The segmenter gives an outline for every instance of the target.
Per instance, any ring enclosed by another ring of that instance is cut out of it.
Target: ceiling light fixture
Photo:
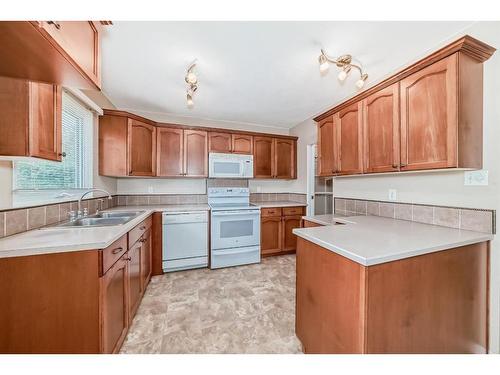
[[[198,87],[198,79],[196,74],[194,71],[194,69],[196,65],[196,60],[192,63],[191,63],[187,70],[185,77],[185,82],[187,83],[186,96],[187,104],[188,108],[192,108],[194,105],[193,97]]]
[[[347,54],[334,58],[328,56],[322,48],[321,53],[318,58],[319,65],[319,69],[321,74],[325,74],[329,69],[329,64],[334,64],[342,70],[338,74],[338,78],[341,82],[345,80],[348,76],[353,68],[359,71],[360,78],[355,84],[358,89],[362,89],[365,83],[368,78],[368,74],[364,73],[361,66],[356,64],[352,63],[352,56]]]

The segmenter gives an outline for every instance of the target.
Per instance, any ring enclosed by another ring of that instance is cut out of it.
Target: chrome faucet
[[[81,206],[81,202],[84,197],[88,194],[92,192],[99,191],[104,193],[108,195],[108,199],[111,200],[112,198],[111,194],[107,191],[102,189],[94,188],[92,189],[90,189],[82,194],[78,201],[78,206],[77,217],[81,217],[82,215]]]

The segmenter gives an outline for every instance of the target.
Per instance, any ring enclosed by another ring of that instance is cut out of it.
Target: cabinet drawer
[[[150,215],[149,217],[132,229],[128,234],[128,248],[131,248],[141,237],[152,225],[152,218]]]
[[[274,207],[272,208],[261,208],[261,217],[278,217],[282,215],[282,213],[281,208]]]
[[[304,213],[304,207],[300,206],[296,207],[286,207],[282,208],[283,212],[283,216],[299,215],[303,215]]]
[[[123,235],[122,237],[113,243],[108,247],[102,250],[101,254],[102,260],[101,265],[102,263],[101,275],[104,275],[113,265],[127,250],[127,235]]]

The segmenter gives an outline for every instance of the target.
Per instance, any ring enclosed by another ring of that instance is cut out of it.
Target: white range
[[[248,188],[241,188],[219,187],[217,188],[208,188],[208,202],[211,208],[211,254],[210,267],[211,269],[247,264],[260,263],[260,208],[251,204],[249,200],[250,194]]]

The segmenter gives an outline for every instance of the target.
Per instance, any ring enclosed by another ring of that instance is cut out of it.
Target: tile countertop
[[[476,243],[492,240],[493,234],[470,231],[375,216],[350,216],[344,217],[333,215],[320,215],[316,216],[304,216],[303,219],[325,225],[320,227],[298,228],[293,230],[294,234],[318,245],[365,266],[369,266],[439,251]],[[331,225],[336,222],[345,225]]]
[[[134,211],[145,211],[143,213],[126,224],[120,225],[102,227],[82,228],[63,228],[51,227],[32,230],[22,233],[0,239],[0,258],[52,253],[67,252],[96,249],[102,249],[107,247],[129,231],[154,212],[174,212],[197,211],[209,211],[209,206],[205,204],[188,204],[184,205],[121,206],[104,211],[115,211],[119,210]]]
[[[249,202],[252,204],[261,208],[274,207],[298,207],[307,206],[307,204],[298,202],[290,201],[267,201],[263,202]]]

